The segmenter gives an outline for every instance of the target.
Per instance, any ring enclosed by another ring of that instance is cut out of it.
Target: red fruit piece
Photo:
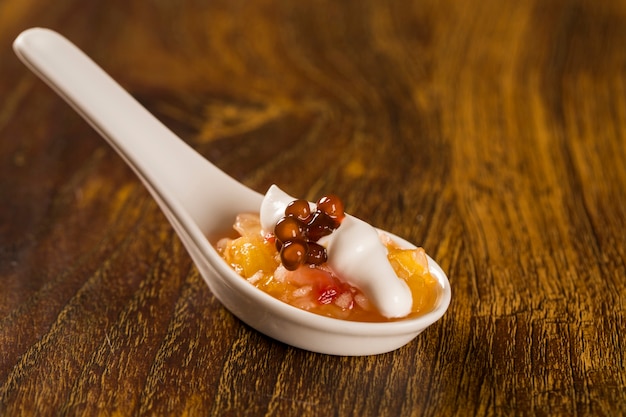
[[[332,287],[322,288],[317,298],[317,301],[321,304],[331,304],[337,296],[338,294],[337,289],[338,288],[330,286]]]

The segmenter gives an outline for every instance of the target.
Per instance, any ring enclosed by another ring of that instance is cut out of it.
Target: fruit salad
[[[435,308],[441,285],[429,272],[427,255],[422,248],[401,248],[390,237],[357,218],[345,214],[342,202],[336,195],[326,195],[314,203],[291,197],[273,185],[264,199],[259,213],[242,213],[238,215],[233,226],[238,236],[217,241],[217,251],[236,272],[253,285],[278,299],[298,308],[329,317],[354,321],[381,322],[419,316]]]

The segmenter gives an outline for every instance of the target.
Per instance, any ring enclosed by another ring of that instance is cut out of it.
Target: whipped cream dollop
[[[413,301],[410,289],[407,283],[397,276],[387,258],[387,249],[381,241],[377,230],[367,223],[353,216],[346,215],[340,226],[329,235],[322,238],[317,242],[326,248],[327,254],[327,264],[337,277],[353,286],[358,287],[377,308],[382,315],[388,318],[398,318],[407,316],[411,311]],[[260,209],[260,221],[264,233],[272,233],[276,224],[284,215],[287,205],[296,199],[272,184],[263,200]],[[309,203],[314,210],[315,204]]]

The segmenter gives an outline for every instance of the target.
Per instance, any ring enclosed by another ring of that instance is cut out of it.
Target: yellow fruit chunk
[[[279,264],[276,250],[273,243],[266,240],[261,234],[261,227],[257,216],[246,214],[240,214],[237,218],[234,226],[241,236],[235,239],[222,239],[218,244],[218,250],[223,258],[227,261],[236,272],[247,279],[252,277],[260,271],[264,274],[272,275]]]
[[[394,270],[398,276],[406,281],[411,291],[413,300],[412,313],[425,312],[433,308],[437,300],[438,292],[433,290],[437,285],[436,281],[429,272],[428,267],[428,260],[425,252],[422,248],[414,249],[408,249],[390,248],[388,252],[388,259]]]
[[[245,278],[249,278],[260,271],[268,274],[272,274],[278,265],[276,258],[276,252],[272,245],[260,237],[256,238],[247,236],[238,238],[233,240],[223,248],[223,254],[224,258],[233,268],[238,273]]]

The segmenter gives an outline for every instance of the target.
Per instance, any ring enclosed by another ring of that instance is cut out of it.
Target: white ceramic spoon
[[[276,299],[256,288],[238,275],[225,263],[207,239],[228,232],[238,212],[258,212],[263,196],[239,183],[218,169],[171,132],[73,44],[56,32],[41,28],[25,30],[14,42],[14,50],[23,62],[62,97],[98,131],[136,173],[151,193],[176,231],[210,289],[226,308],[248,325],[269,336],[293,346],[320,353],[355,356],[384,353],[405,345],[444,314],[450,302],[451,293],[447,276],[433,260],[429,259],[431,272],[441,284],[442,289],[436,309],[420,317],[384,323],[360,323],[324,317],[298,309]],[[395,236],[389,235],[404,246],[413,245]]]

